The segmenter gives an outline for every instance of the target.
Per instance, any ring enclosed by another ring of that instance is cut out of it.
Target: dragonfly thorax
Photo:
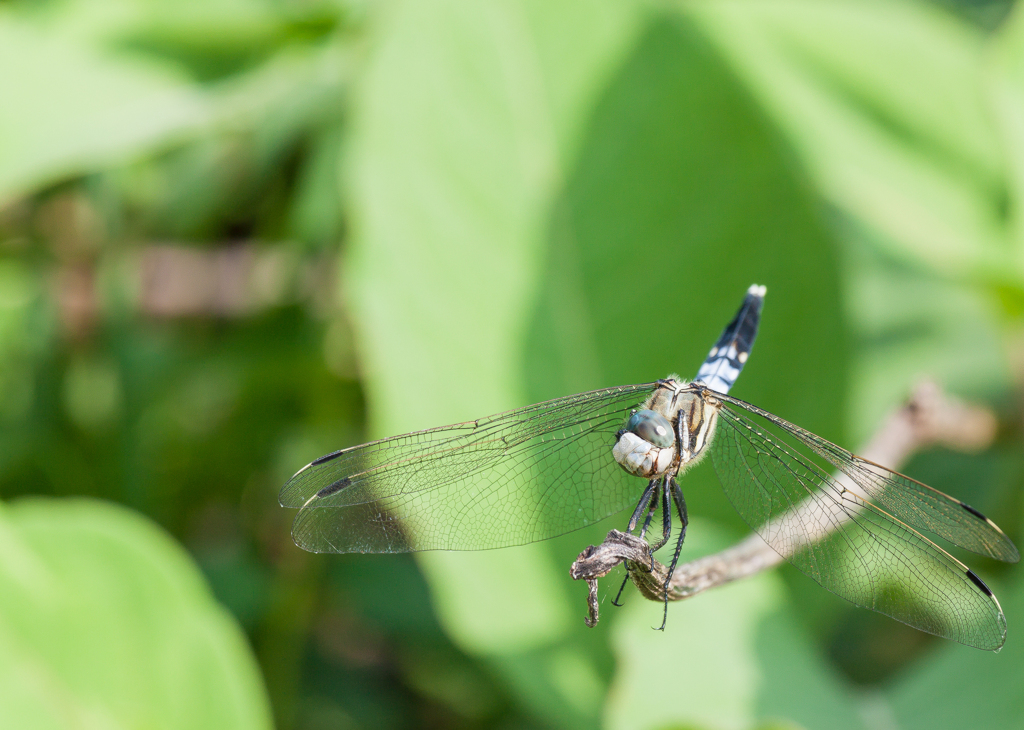
[[[702,458],[714,432],[720,405],[701,383],[685,384],[674,378],[668,378],[650,397],[642,409],[632,413],[625,429],[619,432],[613,451],[614,458],[629,473],[649,479],[670,473],[674,476]]]

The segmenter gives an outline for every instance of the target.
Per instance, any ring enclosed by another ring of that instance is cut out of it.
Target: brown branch
[[[900,409],[890,414],[874,436],[861,450],[860,455],[870,461],[898,468],[917,452],[933,446],[942,446],[959,451],[974,452],[986,448],[994,438],[997,424],[994,415],[987,409],[971,405],[945,393],[934,382],[922,382]],[[589,588],[587,625],[593,627],[598,621],[597,581],[621,563],[626,562],[630,578],[645,598],[656,601],[664,600],[664,583],[668,573],[668,568],[653,558],[646,540],[613,529],[599,547],[590,546],[579,555],[569,571],[574,580],[587,580]],[[686,599],[708,589],[750,576],[781,563],[785,558],[773,549],[757,534],[752,534],[739,543],[720,552],[677,566],[668,587],[668,599],[674,601]],[[799,504],[793,511],[794,518],[802,508]],[[823,531],[818,540],[829,534]]]
[[[116,288],[133,292],[135,309],[142,315],[158,319],[201,317],[222,319],[252,317],[267,308],[306,302],[318,313],[330,313],[336,309],[334,274],[337,266],[329,256],[304,257],[293,254],[287,245],[262,245],[257,242],[225,242],[216,246],[204,247],[181,244],[139,244],[122,255],[97,262],[84,257],[64,261],[53,271],[51,289],[65,333],[74,339],[87,337],[104,316],[103,299],[98,289],[105,270],[112,272]]]

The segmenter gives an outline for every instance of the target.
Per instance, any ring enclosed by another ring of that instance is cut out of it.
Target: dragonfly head
[[[720,404],[702,383],[687,383],[673,376],[663,380],[640,410],[633,411],[624,429],[619,430],[613,452],[614,459],[629,473],[648,479],[660,476],[672,471],[679,473],[702,458],[714,432]]]
[[[661,414],[651,409],[643,409],[632,412],[625,429],[620,430],[613,451],[614,458],[629,473],[649,479],[662,474],[672,466],[675,454],[675,438],[671,423]]]
[[[637,476],[649,479],[662,475],[670,469],[675,459],[675,449],[674,444],[666,448],[659,447],[631,431],[623,429],[620,433],[612,452],[615,459],[626,471]]]
[[[656,411],[648,409],[643,409],[634,412],[629,419],[625,430],[635,434],[644,440],[660,448],[667,448],[672,446],[675,440],[672,425],[666,417]]]

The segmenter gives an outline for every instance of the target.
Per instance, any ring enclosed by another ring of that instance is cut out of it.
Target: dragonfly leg
[[[631,534],[636,527],[641,515],[650,507],[646,518],[641,529],[640,537],[644,538],[653,516],[653,512],[657,504],[656,499],[652,504],[652,497],[660,480],[652,478],[643,493],[634,512],[631,517],[627,526],[627,531]],[[626,564],[626,574],[615,597],[612,601],[612,605],[621,606],[619,600],[624,589],[629,580],[629,568]]]
[[[660,499],[662,506],[663,515],[664,515],[668,506],[668,501],[665,478],[652,481],[652,485],[656,490],[655,495],[650,502],[650,507],[646,518],[640,533],[641,539],[646,539],[646,534],[658,505]],[[663,539],[654,546],[650,546],[650,570],[653,571],[654,567],[654,551],[658,550],[667,542],[671,527],[670,518],[670,514],[668,521],[663,517],[663,527],[666,531]]]
[[[629,521],[627,528],[627,532],[631,534],[635,528],[641,515],[648,506],[654,493],[654,491],[658,483],[658,479],[652,479],[642,494],[637,506],[634,511]]]
[[[665,478],[655,481],[660,496],[651,500],[650,508],[639,535],[642,539],[646,539],[647,532],[660,499],[663,516],[663,538],[653,545],[649,544],[650,560],[650,571],[654,571],[654,552],[661,548],[667,543],[671,533],[671,514],[668,508],[668,493]]]
[[[660,549],[669,541],[671,534],[671,513],[669,501],[669,496],[668,477],[662,477],[659,482],[659,488],[662,510],[663,526],[663,535],[661,539],[650,546],[652,557],[652,569],[653,567],[653,553]]]
[[[686,533],[688,522],[688,515],[685,500],[681,489],[675,479],[671,478],[668,483],[681,523],[681,528],[664,586],[664,599],[663,622],[660,628],[663,631],[667,620],[668,591],[672,576],[677,565]]]
[[[659,502],[659,498],[656,491],[654,497],[650,500],[648,513],[640,530],[639,535],[640,539],[646,539],[646,536]],[[660,483],[657,481],[654,482],[655,491],[657,489]]]
[[[622,605],[619,600],[624,589],[629,580],[629,570],[627,565],[626,570],[626,574],[615,597],[612,601],[612,605],[619,607]]]
[[[688,525],[688,512],[684,496],[680,487],[673,477],[669,483],[672,494],[681,523],[681,532],[678,543],[680,547],[685,539],[686,532]]]

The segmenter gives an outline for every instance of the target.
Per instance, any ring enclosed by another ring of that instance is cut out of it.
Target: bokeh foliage
[[[990,514],[1019,542],[1022,535],[1020,394],[1024,305],[1024,12],[1007,2],[723,1],[700,3],[273,0],[0,2],[0,496],[0,724],[22,727],[596,727],[1009,727],[1022,721],[1024,586],[1019,569],[969,558],[1004,603],[1010,638],[999,656],[947,644],[842,602],[786,568],[672,607],[665,634],[650,631],[661,608],[628,593],[623,611],[603,605],[599,628],[583,627],[585,589],[566,576],[572,557],[618,521],[535,545],[499,551],[395,556],[310,556],[293,547],[275,492],[294,470],[318,455],[371,437],[458,421],[582,389],[693,373],[750,282],[769,286],[760,341],[735,393],[842,444],[860,444],[922,374],[995,409],[1003,423],[997,443],[983,454],[923,453],[906,469]],[[684,560],[724,546],[745,532],[706,464],[684,481],[693,517]]]

